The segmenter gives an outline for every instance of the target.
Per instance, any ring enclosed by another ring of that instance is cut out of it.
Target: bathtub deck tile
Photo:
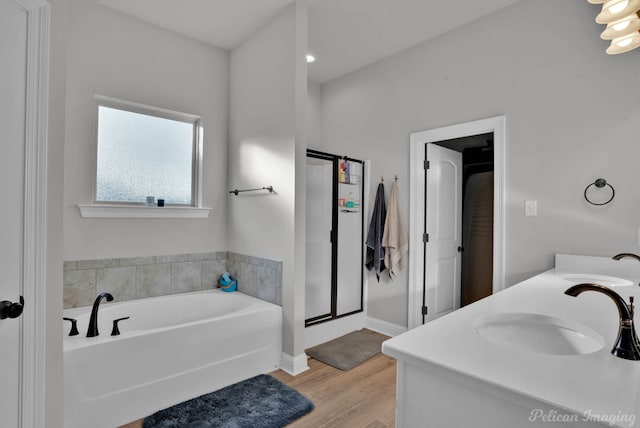
[[[197,291],[202,290],[202,266],[201,262],[180,262],[180,263],[171,263],[171,292],[172,294],[184,292]]]
[[[113,267],[117,267],[119,259],[115,258],[110,259],[105,259],[83,260],[77,260],[77,269],[81,270],[84,269],[96,269]]]
[[[90,305],[98,291],[109,291],[119,300],[126,300],[208,289],[217,286],[219,277],[226,271],[239,280],[239,289],[245,293],[281,305],[282,295],[282,261],[273,260],[226,251],[214,251],[198,253],[72,261],[64,262],[65,283],[64,308]],[[130,270],[109,270],[107,269],[130,268]],[[71,273],[86,270],[85,274]],[[93,275],[92,282],[86,279]]]
[[[279,265],[283,264],[282,263],[281,261],[269,260],[267,260],[266,267],[268,267],[272,269],[277,270]]]
[[[122,301],[131,300],[136,298],[136,289],[135,285],[136,277],[136,266],[129,266],[127,267],[121,267],[98,269],[97,272],[97,283],[96,287],[98,292],[108,292],[112,294],[114,298],[114,301]]]
[[[202,262],[202,285],[203,289],[206,289],[218,287],[218,280],[221,276],[226,270],[226,262],[223,260],[207,260]]]
[[[96,296],[96,270],[76,270],[74,271],[65,271],[63,276],[64,290],[63,297],[64,295],[64,308],[78,307],[91,305]]]
[[[187,262],[189,258],[189,254],[180,254],[176,255],[166,255],[156,256],[156,263],[160,264],[163,263],[185,262]]]
[[[221,260],[227,260],[228,258],[228,252],[226,251],[220,251],[216,252],[216,259]]]
[[[226,270],[232,277],[236,278],[239,276],[240,270],[240,262],[236,262],[235,260],[229,260],[229,258],[226,262]]]
[[[238,262],[245,262],[245,263],[249,261],[249,256],[232,252],[228,252],[228,259],[231,260]]]
[[[272,302],[278,305],[282,306],[282,288],[280,287],[276,287],[275,292],[275,302]]]
[[[150,265],[155,264],[156,260],[155,256],[150,256],[148,257],[142,257],[120,258],[119,261],[119,266],[123,267],[127,266]]]
[[[217,252],[208,252],[204,253],[200,253],[188,254],[188,261],[193,261],[216,260],[217,256]]]
[[[270,260],[263,258],[251,256],[249,256],[249,263],[259,267],[266,267],[270,261]]]
[[[268,267],[258,266],[256,270],[257,272],[257,277],[258,297],[264,300],[268,301],[272,303],[277,303],[276,296],[276,283],[275,278],[276,274],[274,270]]]
[[[241,262],[238,277],[238,287],[239,291],[250,295],[254,297],[258,297],[257,267],[248,263]]]
[[[136,271],[136,290],[138,298],[154,297],[156,296],[167,295],[171,293],[171,263],[164,263],[162,264],[137,266]]]
[[[258,298],[265,301],[276,304],[280,304],[276,301],[276,292],[275,288],[260,287],[258,290],[257,295]]]

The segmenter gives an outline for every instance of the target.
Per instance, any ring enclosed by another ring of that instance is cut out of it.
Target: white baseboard
[[[293,376],[295,376],[309,369],[307,362],[307,355],[303,353],[293,357],[283,352],[281,353],[280,368],[283,371]]]
[[[365,322],[365,326],[367,329],[375,331],[391,337],[394,337],[407,331],[408,331],[407,327],[402,326],[367,316]]]

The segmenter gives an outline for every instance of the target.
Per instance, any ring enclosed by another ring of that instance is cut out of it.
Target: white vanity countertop
[[[617,261],[600,257],[556,255],[556,268],[538,275],[482,300],[384,342],[382,349],[385,354],[413,365],[440,366],[550,404],[555,407],[583,415],[587,413],[603,415],[640,415],[640,361],[630,361],[612,356],[611,351],[618,332],[619,318],[617,307],[611,299],[603,294],[589,291],[574,297],[565,295],[564,291],[575,284],[559,276],[564,273],[573,273],[607,275],[630,280],[634,285],[612,288],[628,302],[629,296],[635,296],[636,304],[640,304],[640,262],[627,259]],[[491,342],[474,331],[474,323],[483,316],[498,313],[530,313],[546,315],[582,324],[600,334],[604,340],[604,347],[594,353],[582,355],[551,355],[536,353]],[[636,321],[637,332],[640,326]]]

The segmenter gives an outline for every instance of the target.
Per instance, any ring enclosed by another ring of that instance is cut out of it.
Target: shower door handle
[[[15,318],[19,317],[22,313],[24,308],[24,300],[23,296],[20,296],[20,303],[14,303],[8,300],[0,301],[0,319],[11,318]]]
[[[464,252],[464,247],[460,246],[458,246],[457,251],[460,253]]]

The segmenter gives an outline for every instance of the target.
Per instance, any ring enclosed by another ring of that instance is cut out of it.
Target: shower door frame
[[[311,326],[334,320],[356,314],[364,311],[364,276],[363,272],[364,258],[364,244],[361,245],[360,262],[359,266],[360,274],[360,308],[343,314],[337,314],[338,300],[338,264],[339,208],[338,204],[339,186],[338,174],[340,161],[360,163],[362,169],[361,176],[360,196],[361,208],[360,212],[361,218],[361,244],[364,238],[364,216],[363,207],[365,191],[365,185],[364,181],[365,173],[365,161],[345,156],[340,156],[333,154],[312,149],[307,149],[307,157],[332,161],[332,229],[330,235],[332,252],[331,263],[331,313],[320,315],[305,320],[305,327]]]
[[[305,327],[332,319],[333,315],[336,313],[337,305],[337,256],[338,250],[337,246],[338,220],[338,183],[337,179],[339,166],[335,156],[330,154],[318,151],[307,149],[307,157],[329,161],[332,163],[332,212],[332,216],[330,236],[331,248],[331,284],[330,313],[320,315],[305,319]]]

